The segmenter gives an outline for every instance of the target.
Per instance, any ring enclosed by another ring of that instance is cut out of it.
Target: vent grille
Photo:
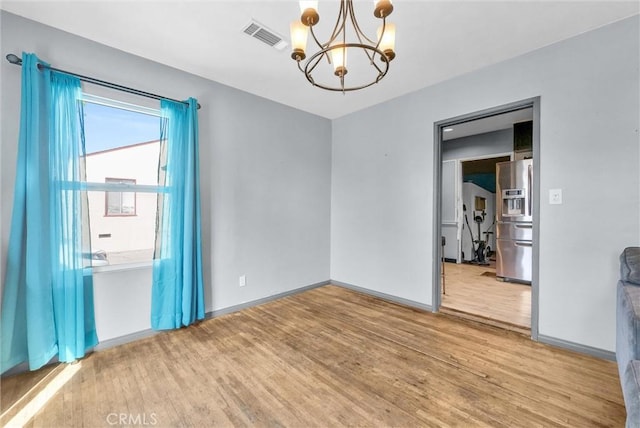
[[[248,24],[248,25],[244,30],[245,33],[251,36],[255,33],[261,28],[258,24],[252,22]]]
[[[268,28],[256,21],[252,20],[243,28],[243,32],[248,35],[278,50],[284,50],[287,46],[287,42],[283,38],[274,31]]]
[[[267,31],[263,28],[261,28],[252,36],[266,43],[271,46],[273,46],[282,41],[282,38],[281,38],[274,34],[268,31]]]

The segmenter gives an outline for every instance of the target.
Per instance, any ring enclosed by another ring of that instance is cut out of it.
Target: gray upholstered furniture
[[[640,427],[640,247],[629,247],[624,250],[620,257],[620,280],[617,286],[617,298],[616,355],[627,414],[627,427]]]
[[[632,360],[627,366],[624,377],[622,380],[623,384],[623,391],[631,397],[636,397],[631,399],[632,403],[626,404],[627,416],[627,420],[626,427],[629,428],[633,427],[634,428],[640,427],[640,360]],[[626,397],[624,402],[627,402]]]

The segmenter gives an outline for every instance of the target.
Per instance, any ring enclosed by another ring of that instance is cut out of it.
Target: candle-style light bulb
[[[377,33],[379,44],[379,49],[384,53],[387,60],[390,61],[394,59],[396,55],[395,52],[395,24],[387,22],[384,26],[379,26]]]
[[[291,56],[294,60],[299,61],[306,59],[306,49],[308,33],[308,27],[304,25],[301,21],[293,21],[290,26],[291,41],[292,47],[292,52]]]
[[[330,52],[335,75],[341,77],[347,74],[347,49],[341,44],[335,46],[338,46],[330,50]]]

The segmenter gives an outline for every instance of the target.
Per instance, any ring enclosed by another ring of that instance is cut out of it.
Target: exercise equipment
[[[463,206],[464,216],[471,239],[473,254],[473,259],[466,262],[468,263],[480,265],[489,265],[488,257],[491,255],[491,249],[487,245],[488,235],[494,233],[489,231],[494,226],[495,220],[484,233],[485,235],[485,240],[480,239],[482,238],[481,225],[485,219],[485,214],[483,210],[481,215],[474,215],[474,221],[477,226],[477,232],[478,238],[475,239],[470,225],[466,211],[466,206],[464,203]]]

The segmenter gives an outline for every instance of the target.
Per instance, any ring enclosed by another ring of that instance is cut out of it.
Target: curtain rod
[[[40,69],[45,68],[72,76],[76,77],[82,81],[93,84],[109,88],[158,100],[164,99],[189,105],[187,102],[166,97],[132,88],[95,78],[74,73],[48,66],[38,63],[38,68]],[[22,66],[22,59],[14,54],[7,54],[6,58],[8,62],[15,65]],[[196,108],[200,109],[202,106],[198,103]]]

